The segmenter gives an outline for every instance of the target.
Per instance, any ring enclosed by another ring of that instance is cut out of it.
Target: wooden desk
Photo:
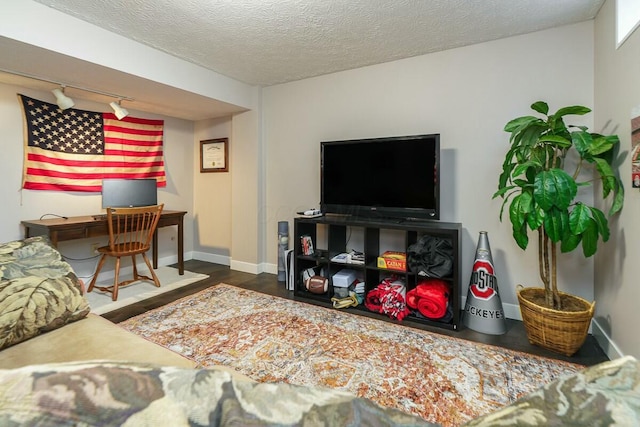
[[[59,242],[108,235],[107,219],[95,219],[91,216],[78,216],[65,219],[61,218],[21,221],[21,223],[25,228],[25,238],[38,235],[47,235],[55,247]],[[177,246],[179,274],[184,275],[184,240],[183,221],[186,211],[174,211],[166,210],[162,212],[157,227],[164,227],[177,225]],[[152,253],[153,257],[153,267],[157,270],[158,258],[158,240],[157,229],[153,237]]]

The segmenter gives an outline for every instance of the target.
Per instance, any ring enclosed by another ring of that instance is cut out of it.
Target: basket
[[[519,285],[517,289],[517,295],[524,324],[527,334],[530,343],[567,356],[572,356],[583,344],[587,336],[595,306],[595,302],[591,303],[579,297],[561,292],[559,292],[562,298],[573,298],[584,306],[586,310],[573,312],[555,310],[532,303],[530,299],[534,296],[544,296],[545,288],[525,288]]]

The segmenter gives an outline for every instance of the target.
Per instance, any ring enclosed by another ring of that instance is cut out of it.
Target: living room
[[[240,108],[228,117],[189,119],[137,110],[135,102],[127,106],[134,116],[164,119],[167,187],[159,192],[160,200],[169,208],[189,211],[185,225],[185,256],[230,265],[234,269],[253,273],[277,271],[277,221],[292,221],[297,211],[319,204],[319,143],[324,140],[441,133],[442,154],[442,220],[463,223],[462,274],[470,273],[478,231],[488,230],[502,299],[507,317],[519,317],[515,288],[518,283],[533,286],[539,281],[534,251],[522,252],[513,241],[509,224],[498,220],[500,202],[492,199],[509,136],[502,129],[511,118],[529,113],[529,104],[539,100],[547,101],[552,109],[575,104],[591,106],[595,112],[582,118],[581,123],[605,133],[618,133],[624,150],[630,150],[630,112],[638,103],[640,90],[632,78],[638,75],[639,34],[635,33],[617,50],[615,46],[615,1],[607,0],[594,20],[401,60],[265,87],[254,87],[217,76],[202,93],[217,92],[215,96]],[[634,193],[628,185],[625,210],[612,223],[612,236],[595,258],[583,260],[579,254],[561,255],[571,266],[559,272],[564,289],[597,303],[593,332],[611,359],[624,355],[640,356],[640,339],[632,328],[639,320],[635,306],[640,296],[634,281],[639,272],[632,261],[639,252],[628,237],[636,234]],[[2,242],[23,237],[19,221],[51,213],[70,216],[100,212],[100,195],[20,190],[23,152],[22,116],[16,93],[51,101],[50,92],[0,83],[0,120],[5,150],[1,161],[5,179],[1,187],[6,204],[0,236]],[[50,31],[46,36],[16,30],[15,21],[23,28],[49,28],[60,14],[38,3],[13,1],[11,7],[25,15],[2,14],[1,36],[46,49],[72,49],[74,44]],[[229,173],[205,174],[199,172],[199,141],[228,136],[231,157]],[[159,243],[161,264],[175,263],[173,230],[162,230]],[[183,89],[193,69],[189,65],[166,62],[164,68],[183,67],[171,77]],[[85,40],[102,37],[108,32],[66,16],[77,25]],[[87,254],[89,242],[63,243],[64,255],[74,258]],[[102,57],[92,61],[109,67],[120,46],[102,43]],[[76,108],[101,111],[105,104],[78,98]],[[619,169],[625,183],[630,182],[630,156]],[[90,275],[92,265],[72,263],[79,276]],[[152,49],[137,43],[136,52],[159,60]],[[149,75],[143,63],[124,71],[130,74]],[[3,57],[3,67],[20,60],[19,51]],[[90,61],[89,54],[76,45],[79,60]],[[228,82],[234,90],[224,91],[219,85]],[[46,75],[47,69],[36,69],[31,74]],[[148,66],[158,69],[159,62]]]

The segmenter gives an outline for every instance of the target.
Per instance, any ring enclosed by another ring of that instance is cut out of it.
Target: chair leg
[[[157,276],[155,273],[153,268],[147,256],[146,257],[146,253],[142,253],[143,258],[150,272],[153,279],[153,281],[156,287],[160,287],[161,285]]]
[[[96,283],[98,275],[106,260],[107,255],[103,254],[99,262],[93,277],[91,281],[88,289],[87,292],[92,292],[93,289]]]
[[[119,282],[119,277],[120,261],[121,261],[120,257],[116,257],[114,275],[114,285],[112,293],[112,301],[116,301],[118,296]]]
[[[134,255],[131,256],[132,261],[133,273],[133,279],[134,281],[139,280],[139,276],[136,264],[136,256]]]

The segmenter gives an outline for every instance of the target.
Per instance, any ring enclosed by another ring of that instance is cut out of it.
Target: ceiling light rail
[[[83,91],[105,96],[112,98],[116,98],[118,102],[111,102],[110,105],[117,117],[121,119],[128,115],[128,111],[120,105],[122,101],[134,101],[134,98],[112,93],[70,84],[34,75],[6,69],[0,67],[0,72],[11,74],[58,85],[61,87],[53,89],[52,92],[56,98],[57,105],[63,110],[73,107],[74,103],[72,99],[67,96],[64,92],[65,88],[72,88]]]

